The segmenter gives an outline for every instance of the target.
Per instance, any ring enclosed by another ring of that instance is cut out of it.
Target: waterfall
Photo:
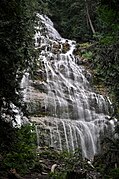
[[[51,20],[46,16],[37,14],[38,19],[38,24],[35,28],[36,33],[35,36],[35,49],[39,52],[39,56],[36,67],[34,75],[34,80],[28,80],[28,74],[25,75],[22,81],[22,88],[24,88],[24,99],[27,103],[28,109],[31,117],[31,121],[36,123],[37,140],[38,146],[50,146],[58,150],[62,150],[73,151],[78,148],[82,151],[82,156],[93,160],[94,155],[100,151],[100,136],[112,130],[114,125],[113,121],[110,121],[110,112],[112,109],[110,102],[107,97],[96,93],[91,86],[91,74],[81,65],[81,59],[77,57],[73,54],[76,44],[76,42],[74,41],[62,38],[58,32],[55,29]],[[26,85],[24,84],[26,79]]]

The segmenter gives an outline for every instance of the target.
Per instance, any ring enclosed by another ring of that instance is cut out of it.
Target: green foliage
[[[109,178],[111,177],[113,179],[119,179],[119,168],[114,168],[116,169],[112,169],[109,174],[109,177],[106,178]]]
[[[4,121],[2,118],[0,121],[0,153],[5,154],[3,153],[9,152],[10,152],[10,151],[13,147],[17,137],[17,132],[15,128],[13,128],[12,124]]]
[[[83,162],[82,155],[80,150],[76,150],[73,154],[72,152],[70,153],[66,151],[65,153],[65,151],[60,154],[60,160],[64,162],[65,164],[64,171],[72,171],[77,168],[78,165],[79,168],[84,166],[81,165],[85,164]]]
[[[24,111],[25,106],[24,105],[21,98],[19,85],[25,69],[30,72],[33,66],[36,55],[34,55],[34,42],[33,38],[34,34],[34,26],[35,14],[34,12],[36,4],[36,0],[28,1],[30,0],[1,0],[0,3],[0,60],[0,152],[4,151],[5,152],[10,152],[11,149],[14,148],[14,144],[16,140],[16,135],[18,135],[12,124],[12,120],[15,120],[15,113],[13,110],[12,103],[20,110]]]
[[[14,168],[18,170],[19,172],[23,173],[34,167],[35,163],[36,155],[36,139],[35,130],[34,126],[28,125],[24,125],[19,129],[17,129],[17,137],[15,142],[13,146],[10,147],[12,147],[9,152],[5,154],[3,158],[3,162],[5,166],[5,168],[10,169],[10,168]]]
[[[67,172],[65,171],[63,172],[57,172],[49,174],[49,177],[52,179],[66,179],[67,176]]]
[[[111,9],[107,6],[104,5],[100,7],[98,11],[99,11],[98,14],[99,12],[99,17],[101,22],[103,23],[104,27],[107,27],[108,25],[108,28],[113,25],[114,21],[116,17],[116,11],[112,9]]]
[[[70,0],[66,1],[62,0],[49,0],[51,1],[47,1],[49,10],[50,10],[50,16],[53,21],[54,23],[55,21],[55,26],[61,34],[65,37],[77,40],[78,41],[88,41],[88,40],[93,38],[92,33],[88,19],[86,9],[86,4],[84,0],[79,0],[81,1],[75,0]],[[87,3],[88,3],[89,13],[91,17],[92,22],[95,24],[96,22],[95,13],[96,15],[98,0],[94,1],[92,0],[88,0]]]
[[[119,45],[118,41],[116,44],[112,45],[102,45],[97,44],[94,50],[93,48],[93,53],[94,57],[92,61],[93,65],[94,75],[99,84],[100,82],[105,85],[108,89],[110,96],[112,99],[113,100],[115,109],[117,110],[119,105],[119,85],[117,75],[118,77],[119,71],[119,65],[118,67],[119,59],[119,53],[118,51]],[[118,116],[118,112],[116,112],[117,117]]]
[[[118,116],[119,110],[118,112],[119,106],[119,85],[117,75],[118,77],[119,71],[119,65],[118,67],[119,61],[119,54],[118,50],[119,46],[119,16],[118,5],[118,1],[116,1],[110,0],[110,2],[104,1],[102,0],[100,5],[98,8],[98,14],[97,18],[99,31],[94,35],[98,42],[94,49],[92,50],[94,57],[92,61],[93,65],[94,73],[96,81],[100,82],[108,88],[109,94],[112,99],[114,103],[115,111],[117,118]]]
[[[118,153],[119,149],[119,125],[117,125],[113,134],[112,137],[105,136],[102,142],[102,150],[101,154],[97,157],[97,160],[95,157],[95,166],[99,172],[101,172],[105,179],[106,178],[110,178],[114,179],[118,178],[119,174],[119,151]]]
[[[57,165],[54,171],[49,173],[49,177],[52,179],[68,179],[70,175],[70,179],[72,176],[74,177],[78,176],[80,178],[85,178],[84,176],[85,174],[88,178],[90,176],[91,178],[91,173],[89,172],[93,171],[93,174],[96,174],[94,169],[87,163],[87,160],[83,159],[82,156],[81,151],[78,149],[73,152],[62,151],[57,151],[52,148],[47,148],[44,147],[43,149],[42,147],[38,153],[38,161],[40,158],[42,169],[44,170],[49,169],[49,167],[50,165],[50,169],[55,163]]]
[[[116,43],[118,39],[119,33],[118,34],[119,30],[119,23],[118,25],[119,17],[119,12],[118,14],[117,10],[112,8],[107,5],[101,5],[98,9],[98,23],[99,29],[100,35],[101,33],[100,39],[99,39],[101,44],[105,44],[110,45]]]
[[[36,9],[36,10],[42,14],[44,14],[51,15],[50,10],[48,4],[49,3],[51,2],[48,0],[37,0],[38,5]]]
[[[4,108],[6,109],[6,113],[12,116],[10,105],[12,103],[16,105],[16,106],[20,106],[20,101],[19,84],[21,77],[22,79],[23,70],[26,69],[28,70],[32,68],[34,58],[35,58],[33,50],[34,46],[33,36],[34,34],[34,27],[33,29],[34,23],[34,12],[35,0],[30,1],[26,0],[10,0],[12,1],[4,0],[6,1],[2,0],[0,2],[0,42],[1,40],[0,47],[0,84],[1,82],[0,89],[0,116],[3,117],[2,113]]]
[[[86,52],[88,51],[84,52],[82,55],[83,58],[89,59],[88,60],[92,59],[93,55],[91,51]]]

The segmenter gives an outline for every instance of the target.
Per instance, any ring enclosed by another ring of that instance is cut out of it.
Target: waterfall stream
[[[91,159],[100,151],[100,136],[112,130],[114,125],[109,116],[112,109],[110,102],[107,97],[95,93],[95,92],[91,86],[91,82],[92,78],[90,73],[81,65],[81,59],[72,54],[77,42],[62,38],[59,33],[55,29],[51,20],[46,16],[36,14],[39,19],[38,24],[35,28],[36,32],[35,37],[35,47],[39,53],[39,60],[38,58],[34,76],[34,80],[28,79],[28,74],[25,74],[22,80],[22,87],[24,90],[24,99],[27,103],[28,109],[31,117],[31,121],[34,121],[36,124],[37,140],[38,146],[49,146],[53,147],[58,150],[62,150],[73,151],[78,148],[81,149],[83,157]]]

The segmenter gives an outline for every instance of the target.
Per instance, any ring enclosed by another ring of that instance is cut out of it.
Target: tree
[[[119,73],[119,65],[118,67],[119,59],[119,50],[118,52],[119,44],[119,26],[118,24],[119,20],[118,1],[116,1],[110,0],[109,2],[105,1],[101,1],[101,3],[99,7],[98,8],[98,14],[97,18],[98,22],[98,28],[99,28],[97,36],[97,44],[94,49],[94,55],[93,64],[96,74],[95,72],[96,77],[99,81],[101,80],[104,85],[109,89],[109,93],[112,99],[113,99],[114,105],[116,108],[116,114],[118,117],[119,109],[119,85],[117,77]]]
[[[34,30],[33,28],[34,24],[34,8],[36,1],[34,0],[30,1],[26,0],[10,0],[12,1],[5,0],[1,0],[0,3],[0,42],[1,40],[0,47],[0,83],[1,81],[0,90],[0,115],[2,119],[3,117],[3,113],[9,114],[13,119],[12,109],[11,111],[11,105],[12,103],[16,105],[16,106],[20,106],[20,101],[19,84],[22,77],[23,71],[24,69],[28,69],[32,67],[34,55],[33,57],[33,48],[34,44],[33,40]]]
[[[95,30],[90,16],[88,5],[87,0],[85,0],[86,11],[88,20],[93,34],[95,34]]]
[[[19,111],[23,109],[23,104],[22,99],[20,93],[20,82],[23,75],[25,69],[31,71],[35,57],[34,52],[34,39],[33,41],[34,31],[35,11],[34,9],[36,5],[36,0],[10,0],[12,1],[6,0],[1,0],[0,3],[0,148],[1,148],[0,152],[10,151],[16,139],[17,133],[16,135],[16,130],[13,126],[12,120],[15,120],[15,112],[13,109],[13,105],[18,107]]]
[[[94,1],[95,0],[85,0],[87,1],[79,0],[81,1],[75,0],[66,0],[68,1],[60,0],[56,0],[54,1],[47,1],[49,9],[50,9],[50,16],[53,21],[54,23],[55,21],[55,25],[58,30],[64,37],[73,39],[79,41],[88,41],[88,40],[93,38],[93,34],[95,33],[96,20],[96,16],[97,6],[99,2],[98,0]]]

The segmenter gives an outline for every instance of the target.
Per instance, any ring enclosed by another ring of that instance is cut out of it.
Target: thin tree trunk
[[[88,19],[90,25],[91,31],[92,29],[93,34],[95,34],[95,30],[90,17],[88,6],[87,0],[85,0],[86,7],[86,11]]]

